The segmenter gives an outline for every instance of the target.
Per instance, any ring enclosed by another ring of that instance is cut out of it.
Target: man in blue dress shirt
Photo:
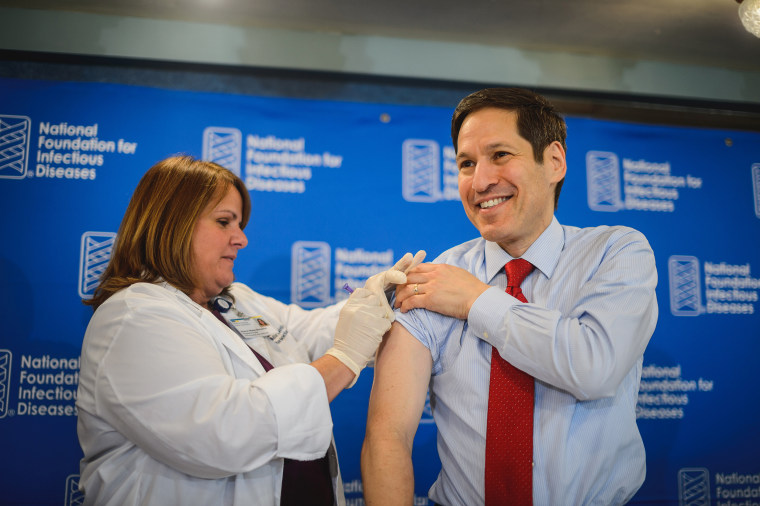
[[[433,502],[449,506],[486,504],[485,481],[486,441],[492,350],[517,369],[532,376],[533,395],[532,486],[533,505],[623,505],[636,493],[645,478],[645,451],[636,423],[635,411],[644,351],[655,329],[658,312],[655,290],[657,281],[654,254],[642,233],[624,226],[580,228],[560,224],[554,215],[566,168],[566,125],[547,99],[523,89],[497,88],[475,92],[462,100],[452,116],[452,138],[457,155],[459,191],[465,212],[482,236],[449,249],[432,263],[422,264],[407,275],[408,284],[396,291],[397,318],[378,352],[362,457],[362,471],[365,499],[368,506],[413,504],[414,489],[411,448],[429,387],[430,401],[438,432],[438,451],[443,467],[429,494]],[[520,285],[527,304],[506,293],[505,263],[521,257],[535,267]]]

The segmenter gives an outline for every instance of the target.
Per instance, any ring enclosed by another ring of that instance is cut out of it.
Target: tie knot
[[[519,287],[525,278],[534,268],[532,264],[526,260],[520,258],[509,261],[505,266],[505,269],[507,277],[507,283],[508,287]]]

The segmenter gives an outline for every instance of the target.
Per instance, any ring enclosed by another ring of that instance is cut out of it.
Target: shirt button
[[[488,332],[484,332],[483,337],[484,339],[488,339],[489,337]]]

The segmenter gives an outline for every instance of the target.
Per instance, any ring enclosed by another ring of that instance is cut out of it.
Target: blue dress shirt
[[[506,277],[503,267],[512,258],[496,244],[479,238],[447,250],[433,262],[460,266],[492,286],[475,301],[466,320],[455,319],[425,309],[396,314],[397,321],[430,350],[433,362],[430,389],[431,407],[438,431],[437,446],[443,467],[429,494],[433,501],[450,506],[484,504],[484,462],[491,351],[494,345],[504,359],[535,377],[533,504],[538,505],[613,505],[626,503],[642,485],[645,474],[645,450],[637,427],[635,411],[644,351],[654,331],[658,314],[655,292],[657,277],[654,255],[646,238],[639,231],[626,227],[579,228],[560,225],[556,218],[522,257],[537,267],[520,285],[529,303],[522,303],[506,293]]]

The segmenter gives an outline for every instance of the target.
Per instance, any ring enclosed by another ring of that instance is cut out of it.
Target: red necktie
[[[491,359],[491,370],[487,425],[485,472],[485,502],[487,506],[506,505],[532,505],[533,432],[534,378],[526,373],[516,368],[501,358],[497,350],[493,347]],[[521,281],[535,268],[527,260],[516,259],[507,263],[505,267],[508,284],[506,292],[523,302],[527,301],[520,288]]]

